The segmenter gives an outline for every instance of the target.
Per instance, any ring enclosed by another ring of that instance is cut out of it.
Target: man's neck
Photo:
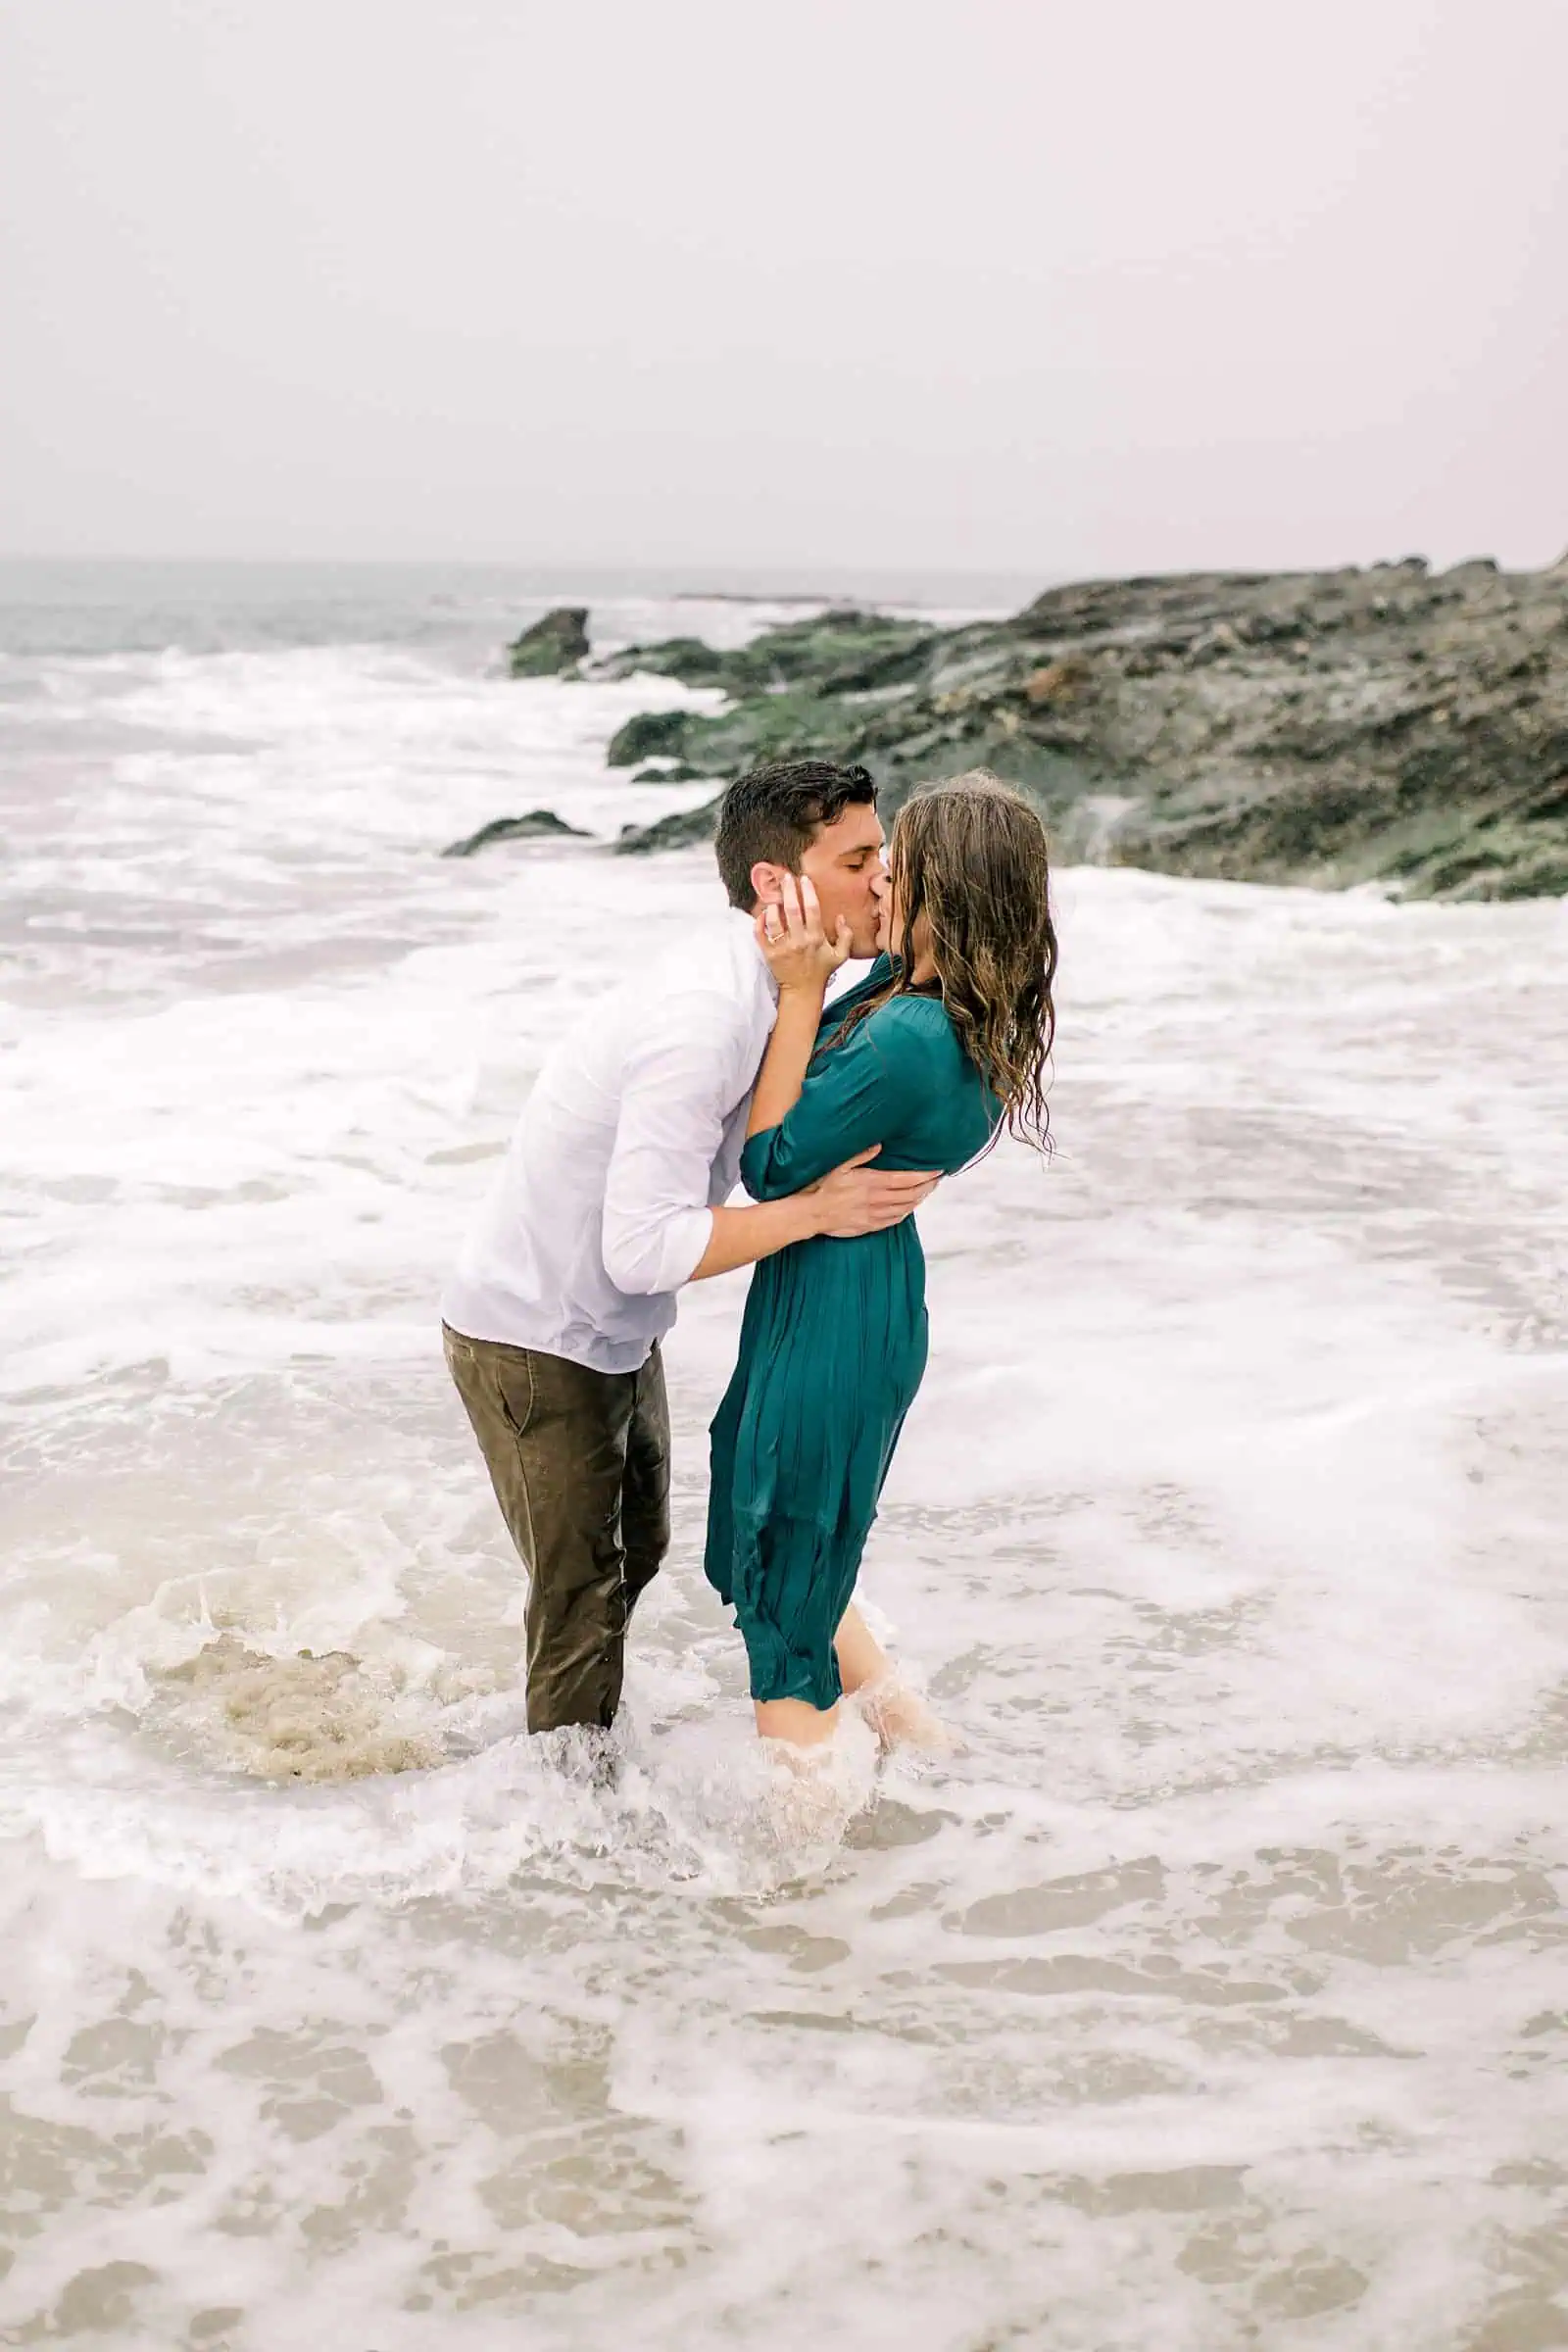
[[[754,912],[732,906],[729,910],[731,922],[745,925],[753,952],[765,976],[770,993],[776,1003],[779,992],[778,984],[756,938]]]

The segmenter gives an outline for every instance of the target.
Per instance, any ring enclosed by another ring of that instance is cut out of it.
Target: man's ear
[[[760,861],[751,868],[750,879],[758,906],[778,905],[782,904],[782,877],[787,869],[775,863]]]

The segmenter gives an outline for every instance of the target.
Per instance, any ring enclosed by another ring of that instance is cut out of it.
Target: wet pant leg
[[[621,1694],[625,1630],[631,1607],[662,1565],[668,1544],[669,1431],[662,1366],[657,1347],[636,1373],[606,1374],[542,1351],[472,1340],[447,1329],[444,1336],[448,1364],[484,1456],[500,1509],[530,1580],[525,1614],[527,1720],[530,1732],[612,1722]]]

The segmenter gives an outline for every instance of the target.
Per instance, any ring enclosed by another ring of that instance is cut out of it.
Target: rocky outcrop
[[[808,755],[863,760],[878,776],[890,813],[918,782],[985,763],[1029,791],[1047,814],[1062,856],[1219,877],[1341,886],[1375,881],[1406,895],[1494,899],[1568,892],[1568,566],[1511,575],[1481,560],[1433,576],[1421,559],[1325,573],[1216,573],[1081,583],[1049,591],[1014,618],[946,630],[881,614],[835,612],[767,632],[738,653],[712,653],[688,638],[615,657],[615,675],[645,670],[724,688],[724,709],[657,713],[657,742],[633,719],[611,751],[627,764],[656,754],[723,780],[765,758]],[[716,803],[622,835],[615,848],[633,852],[702,837]]]
[[[564,821],[551,809],[539,808],[516,817],[506,817],[492,820],[470,836],[450,845],[439,854],[444,858],[466,858],[498,842],[520,839],[563,838],[586,838],[583,830]]]
[[[546,613],[538,622],[521,632],[507,650],[510,672],[513,677],[574,676],[591,650],[587,631],[588,608],[557,608]]]

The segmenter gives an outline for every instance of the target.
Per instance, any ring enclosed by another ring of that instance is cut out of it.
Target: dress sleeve
[[[889,1143],[905,1128],[929,1092],[927,1059],[917,1029],[900,1018],[881,1016],[862,1021],[843,1044],[824,1049],[808,1071],[799,1099],[778,1125],[753,1136],[746,1144],[741,1165],[742,1184],[754,1199],[764,1201],[796,1193],[869,1147]]]

